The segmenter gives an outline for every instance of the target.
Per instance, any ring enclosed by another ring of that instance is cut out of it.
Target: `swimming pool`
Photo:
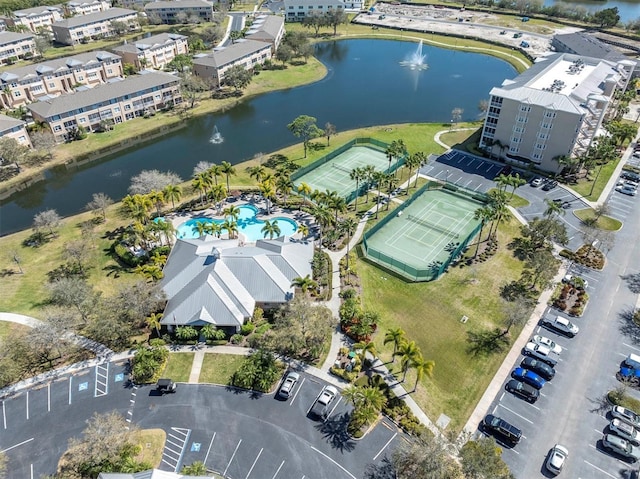
[[[262,232],[265,222],[257,218],[258,209],[251,205],[243,205],[238,208],[240,213],[237,222],[238,229],[246,238],[247,242],[254,242],[265,237]],[[179,225],[176,232],[176,236],[181,239],[191,239],[199,237],[197,226],[197,222],[223,224],[224,220],[205,217],[194,217]],[[297,231],[298,225],[295,221],[285,217],[275,217],[270,220],[272,222],[277,221],[281,232],[280,236],[292,236]]]

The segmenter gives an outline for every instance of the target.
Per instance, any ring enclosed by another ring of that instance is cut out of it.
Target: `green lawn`
[[[223,385],[228,385],[233,374],[240,366],[245,358],[244,356],[236,355],[213,353],[207,353],[205,356],[199,380],[200,383],[207,383]]]
[[[586,180],[581,180],[575,185],[570,185],[570,187],[580,195],[591,201],[597,201],[613,173],[620,160],[619,158],[603,166],[599,175],[598,174],[598,168],[591,173],[590,179]]]
[[[188,382],[195,354],[196,353],[171,353],[169,356],[166,367],[161,376],[164,377],[169,378],[176,382]]]
[[[614,218],[608,216],[602,215],[597,220],[596,224],[598,228],[605,230],[612,231],[616,231],[622,228],[622,222]],[[590,208],[585,208],[587,209],[576,210],[572,213],[582,221],[595,217],[595,211]]]
[[[457,432],[462,428],[504,358],[504,353],[486,357],[474,357],[467,353],[467,331],[499,326],[502,313],[499,290],[502,285],[519,277],[522,267],[506,246],[519,231],[519,223],[513,219],[509,223],[501,225],[499,232],[499,249],[497,254],[487,262],[471,267],[453,268],[436,282],[420,283],[408,283],[364,261],[358,261],[357,270],[362,282],[364,306],[380,312],[381,322],[374,340],[383,361],[391,361],[392,345],[382,345],[385,332],[390,328],[400,327],[406,332],[408,339],[416,341],[425,358],[436,361],[433,379],[423,379],[418,389],[412,396],[434,422],[442,412],[452,418],[449,428]],[[407,377],[406,387],[411,391],[415,382],[415,375],[411,370]],[[470,318],[466,324],[459,322],[463,314]],[[389,365],[396,372],[399,368],[397,362]],[[512,329],[512,337],[517,337],[518,331]]]

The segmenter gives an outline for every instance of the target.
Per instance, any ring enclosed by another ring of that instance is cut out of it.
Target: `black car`
[[[506,384],[505,389],[513,394],[518,395],[522,397],[526,400],[530,402],[534,402],[538,399],[539,395],[539,391],[531,386],[522,382],[512,379]]]
[[[640,174],[631,171],[627,171],[623,170],[621,174],[621,178],[637,182],[640,181]]]
[[[175,393],[177,388],[176,383],[170,379],[166,378],[162,378],[157,381],[156,387],[157,391],[161,394],[168,393]]]
[[[491,414],[488,414],[484,419],[482,423],[483,430],[496,434],[505,439],[508,443],[517,444],[520,440],[522,435],[522,431],[505,420]]]
[[[557,187],[558,183],[558,181],[554,180],[549,180],[543,185],[542,189],[545,191],[549,191]]]
[[[554,368],[543,362],[537,359],[530,357],[525,357],[521,363],[521,367],[533,371],[546,380],[552,380],[554,377],[556,372]]]

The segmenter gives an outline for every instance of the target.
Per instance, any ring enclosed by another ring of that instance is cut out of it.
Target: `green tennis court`
[[[477,232],[481,223],[474,218],[474,213],[483,203],[459,192],[454,192],[443,189],[427,189],[415,197],[393,217],[378,229],[371,231],[371,235],[366,237],[365,247],[367,256],[384,265],[400,271],[418,280],[431,280],[435,270],[441,270],[443,265],[448,265],[455,252],[462,251]]]
[[[304,183],[308,184],[312,190],[326,191],[324,190],[336,191],[338,195],[347,198],[351,196],[356,190],[356,182],[350,178],[351,171],[355,168],[371,165],[378,171],[386,171],[389,166],[388,158],[383,151],[364,146],[355,145],[326,162],[319,161],[317,166],[309,170],[302,175],[294,179],[295,186]],[[394,160],[392,168],[396,165]]]

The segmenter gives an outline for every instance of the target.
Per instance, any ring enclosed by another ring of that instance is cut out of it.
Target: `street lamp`
[[[446,183],[450,182],[449,181],[449,173],[450,173],[448,169],[446,171]]]

